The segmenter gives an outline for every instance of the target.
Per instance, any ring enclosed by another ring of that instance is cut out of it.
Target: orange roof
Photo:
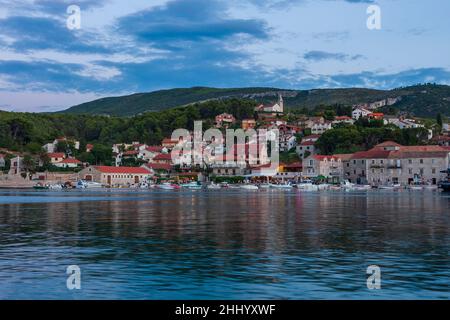
[[[173,167],[169,164],[163,163],[150,163],[146,165],[147,167],[152,169],[155,170],[164,170],[168,171]]]
[[[330,155],[313,155],[314,159],[321,161],[328,160],[332,160],[330,159],[337,160],[339,159],[336,156]]]
[[[149,170],[146,169],[142,167],[122,167],[102,166],[94,166],[95,169],[103,173],[108,173],[129,174],[150,174]]]
[[[161,146],[149,146],[145,149],[148,151],[153,152],[163,152],[161,151],[165,148]]]

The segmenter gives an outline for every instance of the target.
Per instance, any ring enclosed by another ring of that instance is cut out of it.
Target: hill
[[[224,89],[201,87],[178,89],[164,90],[147,93],[140,93],[127,96],[104,98],[72,107],[62,112],[76,114],[96,114],[120,116],[131,116],[147,112],[152,112],[209,100],[222,100],[232,98],[240,98],[251,99],[261,102],[275,101],[278,94],[282,94],[287,108],[295,109],[304,108],[312,109],[321,105],[332,105],[336,104],[351,105],[363,103],[370,103],[390,98],[400,98],[398,102],[392,106],[390,111],[405,111],[417,116],[426,117],[434,117],[438,112],[450,117],[450,86],[429,84],[404,87],[391,90],[380,90],[360,88],[326,89],[302,90],[288,90],[273,88],[240,88]]]

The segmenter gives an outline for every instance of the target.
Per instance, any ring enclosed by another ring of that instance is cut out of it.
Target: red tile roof
[[[142,167],[122,167],[102,166],[94,166],[95,169],[103,173],[107,173],[126,174],[150,174],[149,170],[146,169]]]
[[[53,158],[64,158],[65,156],[65,154],[63,153],[48,153],[48,157]]]
[[[162,146],[149,146],[145,149],[148,151],[153,152],[163,152],[161,151],[165,148]]]
[[[125,156],[134,156],[138,155],[139,152],[134,150],[128,150],[130,151],[126,151],[122,154]]]
[[[315,144],[315,142],[313,141],[305,141],[300,144],[302,146],[310,146]]]
[[[172,160],[171,154],[170,153],[168,154],[160,154],[156,155],[153,159],[154,161],[163,160]]]
[[[328,161],[332,159],[336,161],[337,160],[339,159],[335,156],[331,155],[314,155],[313,158],[319,161],[321,161],[328,160]]]

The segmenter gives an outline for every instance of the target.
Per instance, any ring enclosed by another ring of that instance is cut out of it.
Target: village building
[[[57,166],[55,167],[64,168],[76,168],[82,165],[81,161],[78,160],[74,158],[67,158],[53,165]]]
[[[321,123],[319,122],[315,123],[310,127],[312,135],[313,134],[315,134],[320,135],[327,131],[332,129],[332,122],[329,122],[328,121]]]
[[[426,183],[435,185],[445,176],[441,172],[449,167],[449,150],[439,146],[403,146],[391,141],[388,141],[378,145],[369,150],[355,153],[349,163],[348,171],[350,174],[349,178],[352,182],[359,183],[368,183],[376,186],[394,184],[408,185],[414,183]]]
[[[138,158],[143,160],[147,162],[149,162],[153,161],[154,157],[162,153],[168,153],[168,149],[162,146],[147,146],[145,149],[140,151],[138,155]]]
[[[86,144],[86,149],[85,151],[89,153],[90,152],[94,149],[94,145],[92,144]]]
[[[303,140],[296,148],[296,152],[301,159],[303,159],[308,156],[316,154],[315,142],[310,140]]]
[[[450,146],[450,136],[442,135],[438,135],[440,136],[434,136],[436,137],[432,138],[432,142],[437,144],[441,146]]]
[[[346,116],[336,116],[332,122],[332,124],[338,124],[342,123],[349,124],[354,124],[355,120],[350,117]]]
[[[66,157],[65,153],[49,153],[47,155],[50,161],[50,163],[54,165],[63,161]]]
[[[356,107],[352,112],[352,117],[354,120],[358,120],[360,118],[364,118],[369,116],[369,115],[373,112],[365,108],[361,107]]]
[[[279,151],[281,152],[285,152],[289,151],[294,148],[295,148],[297,144],[297,140],[295,136],[290,134],[280,134],[279,139]]]
[[[229,127],[236,122],[236,120],[234,116],[230,114],[226,113],[222,113],[222,114],[216,116],[215,119],[215,124],[217,128],[227,128]]]
[[[10,160],[10,166],[9,175],[18,175],[25,171],[24,169],[23,162],[23,158],[19,156],[16,156]]]
[[[103,184],[102,185],[114,187],[117,186],[129,186],[141,183],[142,182],[147,182],[152,176],[152,172],[148,168],[144,167],[121,167],[99,166],[91,166],[86,168],[79,172],[80,179],[87,181],[91,181]]]
[[[343,167],[341,159],[339,157],[332,155],[331,156],[325,155],[312,155],[304,159],[303,164],[303,176],[308,178],[312,178],[323,177],[331,180],[337,182],[341,181],[343,178]]]
[[[256,112],[273,113],[275,114],[280,113],[284,113],[284,101],[282,96],[280,95],[277,103],[266,104],[262,104],[256,107],[255,110]]]

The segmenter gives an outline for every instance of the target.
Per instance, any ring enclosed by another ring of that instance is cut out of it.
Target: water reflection
[[[379,192],[357,193],[244,192],[227,191],[223,192],[110,192],[76,193],[1,192],[0,198],[0,235],[0,298],[59,298],[186,299],[246,299],[289,298],[293,299],[344,298],[370,299],[375,298],[449,298],[450,265],[449,252],[450,244],[449,197],[438,193],[385,193]],[[73,263],[82,268],[82,291],[75,292],[67,291],[65,268]],[[365,270],[370,263],[382,267],[382,289],[376,292],[367,290]],[[29,204],[29,198],[42,200]]]

